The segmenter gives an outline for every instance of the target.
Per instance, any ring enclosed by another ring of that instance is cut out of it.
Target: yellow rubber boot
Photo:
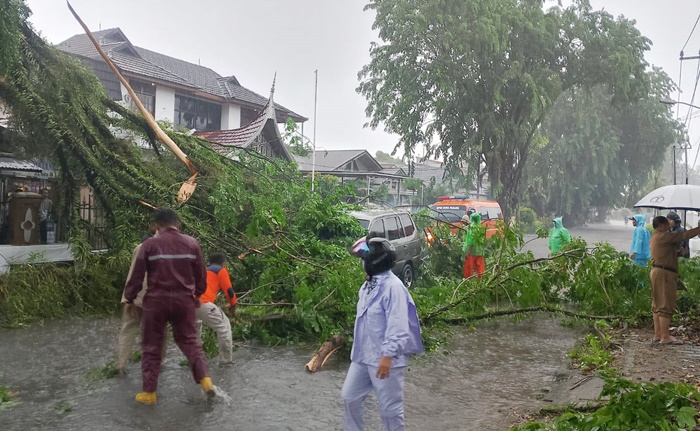
[[[216,395],[216,391],[215,391],[213,383],[210,377],[204,377],[200,382],[200,384],[203,390],[209,399],[210,398],[214,398]]]
[[[135,400],[140,403],[147,405],[152,405],[156,404],[156,392],[142,392],[140,393],[139,393],[135,396]]]

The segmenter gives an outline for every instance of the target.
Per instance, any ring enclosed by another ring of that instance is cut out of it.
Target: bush
[[[536,229],[537,229],[535,224],[537,220],[537,215],[533,209],[526,207],[521,207],[519,211],[518,227],[522,233],[526,234],[530,234],[535,233]]]

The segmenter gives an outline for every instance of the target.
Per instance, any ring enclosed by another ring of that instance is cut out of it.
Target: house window
[[[241,127],[243,127],[249,124],[259,116],[259,112],[253,109],[244,107],[241,107],[241,119],[240,123]]]
[[[175,95],[174,122],[176,125],[198,130],[203,131],[211,131],[220,130],[221,120],[221,106],[217,104],[204,101],[185,96]]]
[[[134,91],[144,107],[153,116],[155,116],[155,106],[156,88],[153,84],[131,79],[128,83]],[[137,106],[132,98],[129,98],[130,109],[137,110]]]

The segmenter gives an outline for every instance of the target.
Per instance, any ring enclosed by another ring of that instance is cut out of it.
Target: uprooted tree
[[[323,195],[311,193],[308,181],[301,177],[294,166],[268,160],[255,153],[243,154],[236,160],[225,158],[211,150],[207,142],[170,131],[171,138],[185,151],[201,173],[196,193],[184,204],[176,203],[177,188],[190,175],[176,158],[155,140],[143,118],[109,100],[96,77],[76,60],[48,46],[25,21],[28,12],[19,7],[13,21],[2,8],[0,99],[12,114],[13,138],[29,155],[45,157],[57,163],[63,198],[57,205],[68,226],[79,262],[72,268],[27,265],[0,277],[0,325],[16,325],[47,318],[114,312],[118,304],[132,248],[139,240],[150,210],[139,202],[176,207],[184,222],[184,231],[196,237],[207,251],[227,251],[235,288],[241,294],[238,321],[234,328],[237,338],[257,338],[269,343],[310,339],[323,341],[352,333],[358,288],[364,278],[360,264],[347,253],[347,246],[364,233],[357,221],[345,212],[346,189],[328,187]],[[557,311],[570,302],[579,306],[578,314],[633,317],[648,310],[649,299],[642,270],[609,246],[601,245],[587,251],[584,243],[574,241],[570,250],[553,259],[539,260],[518,251],[523,239],[511,229],[504,230],[505,238],[492,237],[487,243],[487,277],[463,281],[460,274],[461,240],[445,227],[434,229],[435,238],[418,284],[412,293],[424,322],[426,345],[436,347],[435,337],[443,337],[444,322],[459,323],[501,314],[540,310]],[[110,252],[96,257],[86,252],[82,221],[76,211],[77,190],[82,185],[90,185],[108,214]],[[144,158],[135,140],[149,142],[156,157]],[[700,265],[689,261],[681,271],[700,273]],[[693,283],[698,277],[687,277],[689,292],[700,291]],[[21,6],[21,2],[0,1],[1,5]],[[342,344],[339,337],[328,351]]]

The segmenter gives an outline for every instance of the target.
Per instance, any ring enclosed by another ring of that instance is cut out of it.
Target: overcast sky
[[[277,72],[275,101],[311,119],[305,124],[305,134],[311,138],[313,131],[314,101],[314,70],[318,70],[317,149],[366,149],[373,154],[378,150],[391,152],[398,139],[380,130],[365,129],[365,99],[356,93],[357,73],[369,60],[369,44],[377,37],[372,28],[373,12],[363,12],[364,0],[261,0],[253,1],[231,0],[109,0],[71,0],[72,5],[92,30],[120,27],[134,45],[209,67],[224,76],[235,75],[243,86],[264,95],[269,92],[273,76]],[[595,8],[604,8],[615,16],[622,14],[637,21],[637,28],[655,44],[647,55],[648,62],[663,68],[675,81],[679,80],[679,54],[700,12],[700,2],[696,0],[590,0]],[[26,0],[34,15],[29,19],[49,42],[58,43],[82,31],[62,0]],[[684,61],[681,100],[690,104],[698,61]],[[697,55],[700,50],[700,27],[688,42],[685,55]],[[700,119],[696,119],[689,130],[694,151],[700,145]],[[694,103],[700,105],[700,93]],[[692,166],[695,151],[689,160]]]

